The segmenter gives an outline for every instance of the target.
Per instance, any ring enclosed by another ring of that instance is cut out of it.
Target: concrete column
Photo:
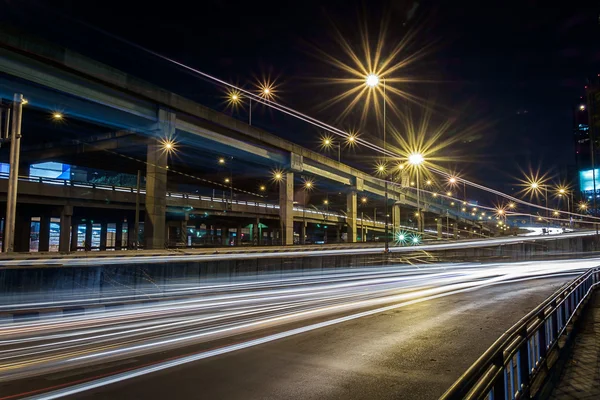
[[[394,204],[392,207],[392,216],[393,232],[395,233],[399,231],[400,231],[400,227],[401,223],[400,224],[401,211],[400,204]]]
[[[133,220],[128,219],[127,224],[128,229],[127,236],[128,236],[127,241],[127,248],[130,249],[134,249],[135,247],[135,242],[136,242],[138,238],[138,234],[135,230],[135,221]]]
[[[71,229],[72,222],[73,206],[64,206],[60,218],[60,226],[59,247],[59,251],[65,253],[70,251],[70,247]],[[74,234],[76,235],[76,230]]]
[[[346,217],[347,225],[347,241],[350,243],[355,243],[357,236],[357,192],[353,191],[347,194],[347,219]]]
[[[235,245],[237,246],[241,246],[242,244],[242,226],[240,225],[238,225],[235,230]]]
[[[43,214],[40,218],[39,242],[38,248],[40,252],[49,252],[50,228],[50,217]]]
[[[124,221],[120,220],[116,222],[115,227],[115,250],[120,250],[122,249],[123,229],[123,222]]]
[[[148,145],[147,154],[146,189],[144,235],[146,249],[163,249],[165,245],[166,213],[167,165],[167,152],[158,144]]]
[[[85,251],[89,251],[91,250],[92,242],[92,235],[93,225],[91,221],[92,220],[87,219],[86,221],[85,242]]]
[[[31,217],[28,215],[23,215],[17,214],[15,219],[14,242],[13,252],[28,252],[29,250],[31,230]]]
[[[260,246],[261,244],[261,235],[262,237],[260,230],[260,220],[258,216],[257,215],[255,223],[253,225],[253,244],[256,245]]]
[[[293,210],[294,188],[294,174],[291,172],[284,172],[282,181],[279,184],[279,204],[280,208],[279,211],[281,232],[283,235],[282,245],[293,245]]]
[[[100,244],[99,246],[101,251],[105,251],[107,247],[107,224],[106,220],[101,222]]]
[[[227,227],[222,227],[221,230],[221,235],[222,245],[224,246],[228,246],[229,244],[229,228]]]
[[[187,227],[188,229],[189,214],[185,212],[184,217],[185,218],[181,221],[180,228],[180,236],[179,241],[181,242],[187,247],[188,238]]]
[[[71,233],[71,244],[70,242],[71,251],[77,251],[78,232],[79,220],[75,219],[72,218]]]
[[[301,226],[300,235],[300,244],[305,245],[306,243],[306,239],[307,225],[306,221],[302,221],[300,225]]]
[[[441,216],[440,215],[437,219],[437,239],[439,240],[443,239],[443,220]]]

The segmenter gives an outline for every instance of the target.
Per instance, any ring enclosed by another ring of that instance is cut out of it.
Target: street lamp
[[[326,149],[337,148],[338,152],[338,162],[341,162],[341,149],[342,143],[339,141],[335,141],[332,137],[328,136],[324,136],[322,139],[321,148]],[[345,137],[345,146],[349,146],[348,147],[356,145],[357,135],[351,134]]]
[[[454,186],[458,185],[459,180],[458,177],[454,176],[451,176],[448,180],[448,181],[450,184],[450,185]],[[463,182],[463,197],[465,201],[466,199],[466,184],[464,180]]]
[[[386,135],[386,89],[385,80],[376,74],[371,72],[365,76],[365,83],[370,90],[374,90],[381,82],[383,87],[383,138],[384,162],[387,160]],[[388,181],[387,176],[384,181],[385,189],[385,208],[384,212],[385,216],[385,253],[389,252],[389,246],[388,209]],[[384,168],[381,172],[385,172],[385,166]]]
[[[573,204],[572,195],[573,197],[573,191],[569,192],[566,187],[558,187],[557,190],[557,194],[559,198],[565,197],[567,202],[567,211],[569,214],[569,226],[572,227],[572,216],[570,215],[571,211],[571,204]]]
[[[549,218],[548,203],[548,185],[546,184],[542,185],[542,183],[537,181],[534,181],[530,183],[530,189],[535,193],[541,192],[543,185],[545,202],[546,214],[546,219],[547,225],[549,225],[549,221],[548,216]]]
[[[422,221],[422,216],[420,208],[420,187],[419,180],[420,182],[419,171],[421,166],[425,160],[423,154],[418,152],[414,152],[408,156],[408,160],[409,164],[415,168],[416,172],[416,184],[417,200],[417,204],[418,222],[419,232],[423,232],[423,225],[424,221]]]
[[[230,194],[230,199],[231,207],[233,207],[233,198],[232,173],[232,163],[228,163],[229,171],[229,177],[225,178],[225,183],[229,184]],[[226,160],[223,156],[218,159],[218,164],[220,165],[224,165],[226,164]],[[230,157],[231,160],[233,160],[233,157]]]

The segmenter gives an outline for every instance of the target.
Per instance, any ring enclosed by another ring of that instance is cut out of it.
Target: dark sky
[[[476,125],[484,126],[465,143],[448,151],[460,151],[464,161],[452,167],[478,181],[500,189],[522,168],[563,169],[574,162],[571,140],[572,106],[581,95],[587,78],[600,73],[600,41],[599,6],[584,2],[565,2],[559,7],[550,7],[547,2],[529,0],[488,2],[476,1],[302,1],[295,2],[209,1],[187,2],[173,0],[154,6],[152,2],[103,0],[71,1],[2,0],[8,6],[2,20],[77,50],[87,55],[216,108],[222,107],[217,95],[203,81],[133,47],[90,28],[88,24],[229,81],[243,85],[266,73],[278,78],[281,99],[283,103],[328,122],[334,121],[340,110],[335,108],[322,110],[321,103],[341,92],[340,86],[320,84],[322,78],[338,77],[340,72],[328,65],[315,52],[316,47],[340,59],[344,55],[334,38],[335,27],[358,49],[358,23],[367,22],[375,44],[377,31],[386,17],[390,21],[385,42],[392,46],[411,32],[417,32],[409,50],[415,51],[428,44],[435,43],[427,55],[400,73],[429,82],[406,84],[406,90],[435,104],[433,123],[453,119],[456,128],[449,135]],[[299,135],[287,132],[279,134],[308,146],[317,147],[319,132],[310,130]],[[265,128],[282,128],[276,116],[268,114],[255,116]],[[371,134],[378,130],[371,121],[363,130]],[[355,125],[357,114],[352,114],[346,124]],[[399,107],[406,102],[397,98]],[[362,154],[353,156],[358,163]]]

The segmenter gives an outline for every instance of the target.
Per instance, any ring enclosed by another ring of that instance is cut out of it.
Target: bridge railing
[[[130,193],[137,193],[137,187],[127,186],[111,185],[65,179],[31,176],[19,176],[20,181],[27,182],[84,188]],[[219,197],[205,196],[191,193],[167,191],[167,197],[221,203],[226,205],[233,204],[272,209],[280,209],[279,205],[264,202],[252,201],[238,200]],[[345,220],[348,217],[342,213],[337,213],[330,211],[326,211],[294,205],[293,211],[302,212],[308,215],[321,215],[325,222],[328,217],[332,217]],[[365,224],[369,227],[384,227],[385,221],[374,221],[365,219]],[[402,225],[398,228],[405,231],[418,231],[415,227]],[[427,236],[436,236],[438,231],[426,229],[424,233]],[[0,179],[8,179],[9,173],[0,172]],[[146,189],[140,188],[140,195],[146,195]],[[447,237],[453,235],[447,232],[443,232],[443,236]],[[359,217],[356,222],[362,223],[362,219]]]
[[[556,361],[560,349],[559,342],[568,337],[572,330],[572,325],[579,314],[578,312],[585,304],[600,281],[600,266],[587,271],[571,282],[560,289],[529,313],[501,336],[440,398],[441,400],[472,399],[500,400],[529,399],[534,397],[540,392],[550,369]]]

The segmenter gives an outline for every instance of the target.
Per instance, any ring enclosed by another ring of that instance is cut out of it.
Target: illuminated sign
[[[591,195],[594,191],[594,174],[595,176],[595,185],[597,193],[600,189],[600,169],[590,170],[583,170],[579,171],[579,175],[580,191]]]

